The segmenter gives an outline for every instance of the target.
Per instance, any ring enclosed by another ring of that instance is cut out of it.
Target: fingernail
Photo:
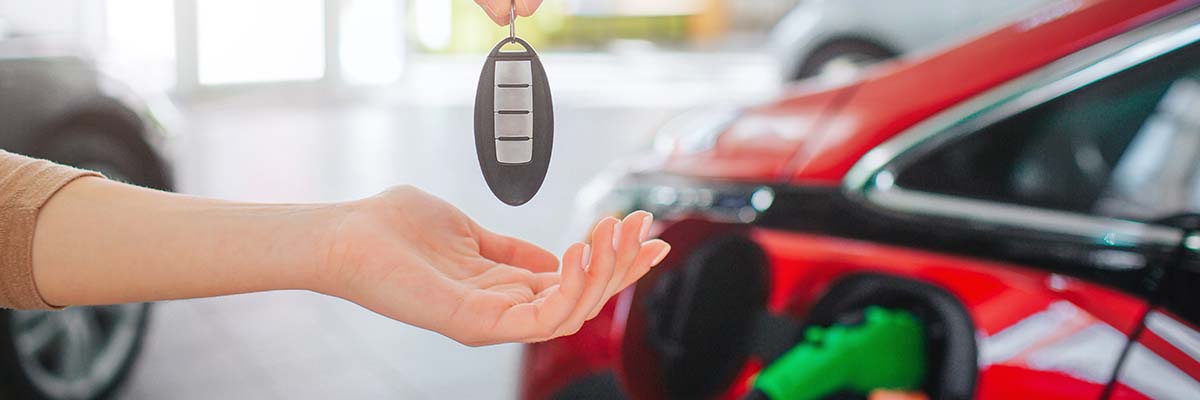
[[[663,261],[663,260],[668,254],[670,250],[670,246],[668,246],[664,248],[654,260],[651,264],[651,266],[656,266]]]
[[[639,242],[645,242],[648,238],[649,233],[653,220],[652,215],[645,215],[643,219],[639,236]]]
[[[582,254],[580,266],[586,270],[587,265],[588,266],[591,255],[591,249],[590,245],[585,245],[581,253]]]
[[[620,240],[622,229],[622,224],[623,223],[619,222],[614,225],[613,229],[612,244],[614,249],[618,248]]]

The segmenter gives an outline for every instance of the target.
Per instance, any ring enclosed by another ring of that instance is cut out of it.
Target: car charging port
[[[857,274],[837,279],[807,311],[802,320],[794,316],[773,314],[766,305],[773,279],[766,255],[756,242],[741,234],[731,233],[697,243],[688,257],[640,283],[623,337],[620,375],[623,387],[635,398],[695,399],[718,398],[747,389],[759,389],[760,395],[768,395],[772,386],[777,389],[770,398],[897,398],[972,399],[977,375],[975,329],[969,316],[955,297],[933,285],[890,275]],[[800,396],[785,382],[804,382],[809,379],[824,385],[798,385],[809,389]],[[853,373],[834,380],[833,368]],[[751,375],[762,366],[759,376]]]
[[[908,389],[910,393],[919,393],[928,398],[957,400],[974,398],[976,378],[978,373],[974,325],[966,311],[956,298],[942,289],[930,284],[894,276],[875,274],[862,274],[844,278],[833,284],[811,308],[804,325],[806,334],[814,327],[825,327],[825,336],[835,328],[842,330],[842,335],[853,337],[859,342],[877,345],[888,341],[908,343],[904,349],[893,349],[892,352],[907,353],[918,346],[924,362],[918,363],[915,356],[908,356],[909,361],[898,359],[889,361],[899,367],[900,363],[916,368],[919,363],[923,371],[918,385],[878,385],[874,387],[859,386],[858,389]],[[856,369],[868,368],[878,361],[876,353],[857,351],[850,359]],[[876,396],[874,392],[859,390],[855,397],[905,398],[903,394]],[[920,343],[911,343],[911,326],[903,320],[913,320],[919,329]],[[874,381],[887,383],[906,382],[898,376]],[[856,319],[864,316],[868,324],[854,324]],[[785,359],[787,355],[773,360],[769,367]],[[802,335],[796,342],[803,346],[805,339]],[[853,385],[845,389],[856,389]]]
[[[676,399],[711,398],[726,390],[736,379],[750,356],[754,345],[753,335],[759,314],[765,309],[769,285],[769,278],[764,254],[757,244],[740,235],[730,235],[705,242],[676,269],[663,274],[653,285],[649,295],[644,298],[646,330],[644,341],[658,361],[654,374],[661,376],[662,397]]]

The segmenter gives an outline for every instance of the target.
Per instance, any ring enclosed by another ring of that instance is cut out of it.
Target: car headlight
[[[657,221],[667,221],[682,218],[696,218],[721,223],[748,224],[758,221],[776,205],[779,187],[757,183],[712,182],[692,181],[686,178],[660,177],[612,172],[602,175],[590,182],[577,196],[576,209],[567,240],[572,241],[585,238],[595,222],[606,216],[621,217],[634,210],[641,209],[653,213]]]
[[[753,183],[705,182],[692,182],[685,179],[650,179],[631,190],[635,207],[652,212],[661,219],[666,220],[682,217],[693,217],[721,223],[751,223],[756,221],[771,208],[775,201],[776,191],[772,186]]]
[[[593,225],[600,219],[608,216],[621,217],[636,209],[645,209],[656,214],[656,218],[666,218],[659,211],[668,212],[682,205],[688,207],[708,207],[716,201],[713,192],[708,190],[680,191],[675,198],[666,198],[672,195],[664,190],[654,191],[642,185],[631,171],[654,166],[657,162],[674,155],[698,153],[712,148],[720,134],[729,128],[740,113],[740,109],[732,106],[714,106],[694,109],[684,112],[664,123],[656,132],[653,138],[653,153],[655,160],[648,160],[637,157],[618,161],[604,169],[578,192],[566,239],[567,243],[587,237]]]

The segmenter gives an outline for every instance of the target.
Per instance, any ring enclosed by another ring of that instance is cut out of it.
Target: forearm
[[[95,178],[83,178],[65,187],[48,202],[39,215],[34,241],[34,277],[40,293],[48,303],[56,305],[87,305],[213,296],[267,290],[312,288],[325,237],[340,211],[336,205],[258,205],[203,199],[150,190]]]

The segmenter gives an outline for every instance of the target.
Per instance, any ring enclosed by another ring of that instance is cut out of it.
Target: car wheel
[[[896,57],[896,54],[880,45],[864,40],[839,40],[822,46],[811,53],[799,70],[796,80],[818,77],[825,80],[842,81],[853,78],[865,68],[871,65]]]
[[[0,314],[0,376],[5,377],[0,383],[0,398],[63,400],[99,399],[108,396],[127,375],[141,346],[149,313],[149,304],[122,304],[108,306],[86,307],[72,307],[59,311],[36,311],[6,310]]]
[[[129,373],[141,347],[149,317],[149,303],[86,307],[71,307],[58,311],[0,310],[0,389],[0,398],[63,400],[86,400],[107,398]],[[124,124],[106,123],[102,120],[89,119],[64,126],[43,137],[29,154],[76,167],[98,171],[111,179],[161,189],[169,189],[164,168],[149,146],[134,135],[121,135]]]

